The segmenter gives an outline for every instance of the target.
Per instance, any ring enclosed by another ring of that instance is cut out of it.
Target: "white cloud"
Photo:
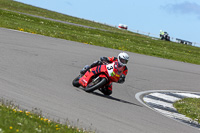
[[[192,2],[194,3],[187,1],[182,3],[176,4],[169,4],[161,7],[163,8],[163,9],[171,13],[187,14],[193,14],[197,16],[198,16],[199,20],[200,18],[200,5],[196,3]]]

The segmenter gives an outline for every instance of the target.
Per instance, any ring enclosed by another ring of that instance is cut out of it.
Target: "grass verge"
[[[41,16],[54,19],[65,21],[69,22],[93,27],[98,28],[109,30],[113,30],[120,31],[116,29],[116,28],[99,23],[96,23],[92,21],[88,20],[82,19],[75,17],[63,14],[48,10],[40,8],[35,7],[30,5],[25,4],[11,0],[0,0],[0,8],[3,9],[11,10],[21,12],[30,14],[35,15]]]
[[[196,98],[185,98],[183,99],[178,101],[174,103],[174,107],[176,108],[179,113],[183,114],[188,117],[198,122],[199,124],[200,122],[200,99]]]
[[[88,44],[106,47],[114,49],[118,49],[120,50],[133,52],[147,55],[160,57],[163,58],[176,60],[189,63],[200,64],[199,55],[200,57],[200,48],[171,42],[168,42],[159,40],[155,40],[149,37],[138,34],[123,31],[123,32],[108,31],[104,31],[96,29],[92,29],[81,27],[65,24],[48,20],[38,18],[9,11],[1,10],[0,8],[0,27],[3,27],[28,32],[35,34],[39,34],[52,37],[65,39],[68,40],[80,42]]]
[[[89,131],[85,131],[85,130],[70,126],[68,123],[64,124],[62,124],[55,122],[43,117],[40,115],[36,113],[32,113],[28,111],[25,111],[21,110],[14,106],[10,104],[11,105],[2,104],[2,102],[0,102],[0,133],[43,133],[89,133]]]

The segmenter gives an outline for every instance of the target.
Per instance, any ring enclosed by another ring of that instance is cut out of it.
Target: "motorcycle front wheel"
[[[107,80],[108,79],[104,78],[97,77],[97,79],[96,79],[90,83],[89,83],[87,87],[83,89],[87,92],[93,92],[93,91],[98,89],[104,86],[105,84],[106,86]]]
[[[75,87],[79,87],[81,85],[79,84],[80,74],[79,76],[75,78],[72,82],[72,85]]]

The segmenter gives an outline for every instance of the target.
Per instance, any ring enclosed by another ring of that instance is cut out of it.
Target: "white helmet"
[[[118,57],[118,61],[120,65],[125,66],[127,64],[129,59],[129,55],[127,53],[123,52],[121,53],[119,53]]]

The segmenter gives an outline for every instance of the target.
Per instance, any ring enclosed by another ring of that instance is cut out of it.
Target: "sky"
[[[97,0],[38,0],[15,0],[17,1],[39,7],[54,11],[68,15],[76,17],[94,21],[106,24],[113,26],[117,26],[120,24],[124,24],[128,26],[128,30],[150,33],[153,35],[159,35],[160,30],[167,31],[171,38],[177,38],[181,39],[195,43],[196,46],[200,46],[200,0],[136,0]]]

